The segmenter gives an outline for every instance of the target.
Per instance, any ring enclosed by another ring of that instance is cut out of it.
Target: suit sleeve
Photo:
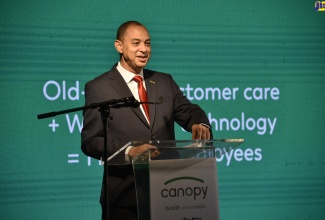
[[[82,141],[81,149],[86,155],[96,159],[100,159],[104,153],[104,139],[103,126],[100,113],[97,108],[95,109],[88,109],[83,112],[84,119],[83,123],[83,127],[81,135],[81,143]],[[85,86],[85,97],[86,101],[85,104],[88,105],[95,103],[101,102],[103,101],[100,95],[100,91],[92,84],[88,82]],[[108,135],[107,143],[108,147],[108,155],[114,154],[114,144]]]
[[[88,156],[98,159],[103,155],[104,147],[104,140],[103,127],[101,119],[100,114],[97,109],[86,109],[83,113],[84,119],[83,124],[83,128],[81,134],[81,148],[84,153]],[[96,89],[90,82],[85,85],[85,98],[86,100],[85,105],[89,105],[93,103],[100,102],[100,93]]]
[[[191,132],[191,129],[194,124],[200,124],[202,123],[209,126],[211,129],[211,127],[210,123],[206,114],[200,106],[192,103],[185,96],[171,76],[170,77],[170,81],[173,94],[174,113],[175,119],[176,122],[187,131]],[[210,128],[211,137],[212,133]]]

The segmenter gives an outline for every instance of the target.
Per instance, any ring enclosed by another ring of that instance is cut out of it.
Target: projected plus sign
[[[58,125],[55,120],[54,118],[52,121],[53,122],[49,124],[49,127],[52,127],[52,132],[55,132],[57,127],[59,127],[59,123]]]

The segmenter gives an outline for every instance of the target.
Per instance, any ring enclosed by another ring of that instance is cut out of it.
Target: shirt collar
[[[127,84],[131,82],[133,78],[136,74],[133,73],[125,69],[120,63],[121,62],[118,62],[117,69],[120,73]],[[136,75],[142,76],[140,77],[144,78],[143,75],[143,70],[142,68],[139,74]]]

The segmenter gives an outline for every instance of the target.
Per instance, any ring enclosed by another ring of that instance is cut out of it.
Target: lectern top
[[[214,140],[210,140],[206,141],[202,140],[179,140],[175,141],[171,140],[140,141],[131,141],[129,142],[108,158],[107,163],[109,165],[126,165],[134,163],[149,163],[150,160],[155,160],[180,159],[210,158],[212,157],[217,158],[226,153],[232,150],[236,147],[243,143],[244,143],[244,139],[218,139]],[[147,151],[140,155],[136,157],[128,157],[125,153],[125,149],[131,146],[133,147],[137,147],[144,144],[153,145],[155,148]]]

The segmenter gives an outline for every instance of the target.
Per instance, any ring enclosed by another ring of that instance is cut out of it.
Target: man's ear
[[[122,47],[122,42],[119,40],[115,40],[114,45],[116,49],[119,53],[122,53],[123,52]]]

